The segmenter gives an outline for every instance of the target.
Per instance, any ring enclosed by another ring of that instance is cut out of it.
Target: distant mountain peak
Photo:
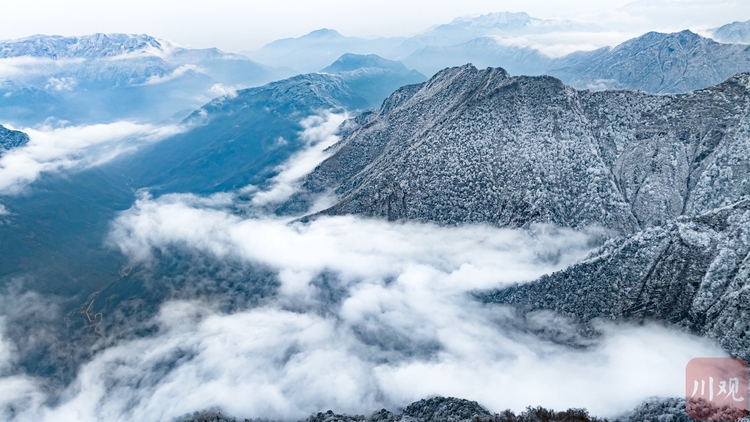
[[[746,44],[750,44],[750,20],[744,22],[736,21],[726,25],[717,28],[712,31],[712,37],[717,41],[724,43]]]
[[[111,57],[141,51],[163,51],[168,44],[151,36],[143,34],[122,34],[118,33],[110,34],[97,33],[92,35],[78,36],[43,35],[39,34],[28,37],[0,42],[0,58],[18,57],[26,56],[57,59],[68,58],[88,58]]]
[[[541,30],[548,31],[551,29],[558,30],[590,30],[597,31],[605,29],[600,26],[593,23],[562,19],[542,19],[533,17],[525,12],[511,12],[505,11],[476,15],[463,16],[455,19],[447,24],[438,26],[436,29],[452,27],[458,27],[468,29],[475,31],[481,30],[488,31],[509,31],[513,32],[518,31],[531,31],[533,32]]]
[[[410,70],[402,63],[403,62],[385,59],[377,55],[373,54],[362,55],[358,54],[346,53],[338,58],[335,62],[320,71],[326,73],[337,73],[351,71],[363,68],[375,68],[389,70],[399,73],[406,73]]]
[[[706,42],[713,44],[716,43],[712,40],[704,37],[691,31],[686,29],[678,32],[670,33],[665,33],[652,31],[635,38],[626,41],[616,47],[611,51],[616,51],[624,49],[635,49],[642,50],[658,44],[676,42],[683,47],[692,48]]]
[[[463,24],[468,23],[472,26],[481,27],[495,27],[509,24],[510,23],[522,23],[531,21],[533,18],[525,12],[512,12],[505,11],[501,12],[495,12],[486,14],[462,16],[454,19],[450,24]]]
[[[632,46],[639,46],[645,43],[660,42],[671,39],[675,39],[680,41],[697,42],[707,39],[687,29],[678,32],[670,33],[666,33],[651,31],[635,38],[630,39],[615,47],[615,49],[624,48],[628,48]]]
[[[303,36],[303,37],[308,38],[338,38],[344,36],[337,31],[332,29],[324,28],[320,28],[322,29],[315,30]]]
[[[688,30],[674,33],[649,32],[639,37],[626,41],[610,50],[602,49],[587,53],[572,55],[560,62],[571,64],[555,69],[551,69],[548,73],[561,78],[568,83],[581,88],[599,89],[610,88],[618,89],[625,88],[638,89],[654,93],[678,93],[707,87],[716,84],[737,73],[747,71],[750,65],[750,53],[744,46],[721,44]]]

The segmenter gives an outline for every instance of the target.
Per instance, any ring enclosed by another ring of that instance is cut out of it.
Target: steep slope
[[[510,77],[501,69],[478,70],[471,65],[444,70],[424,84],[408,86],[396,92],[356,130],[334,147],[333,154],[306,179],[303,191],[285,208],[299,210],[316,195],[332,190],[337,202],[323,214],[359,214],[390,219],[411,219],[448,224],[479,222],[502,226],[525,226],[542,221],[568,227],[599,225],[623,233],[632,233],[644,227],[658,225],[681,215],[695,215],[735,201],[749,190],[750,140],[746,118],[750,100],[748,74],[736,76],[716,87],[684,95],[660,96],[628,91],[580,92],[551,77]]]
[[[19,147],[24,145],[28,143],[29,139],[28,135],[20,131],[10,130],[1,125],[0,126],[0,155],[4,150],[6,151],[12,148]]]
[[[13,214],[13,224],[1,226],[0,252],[4,258],[0,264],[0,285],[21,273],[40,274],[38,280],[48,279],[51,273],[71,280],[54,284],[66,287],[66,291],[78,292],[82,286],[96,286],[99,290],[113,279],[99,275],[107,270],[87,271],[86,256],[102,255],[101,243],[107,229],[107,221],[118,211],[132,205],[135,190],[147,188],[155,194],[171,192],[212,193],[240,188],[252,183],[261,184],[276,173],[275,167],[307,144],[300,136],[302,119],[326,110],[344,112],[378,106],[387,94],[373,89],[373,78],[379,83],[376,87],[389,93],[404,81],[404,75],[389,73],[371,75],[366,68],[335,74],[311,74],[298,76],[259,87],[239,91],[236,95],[217,98],[190,115],[184,123],[189,130],[156,143],[140,146],[138,150],[99,167],[63,177],[51,174],[32,184],[25,196],[2,197],[2,202]],[[3,145],[16,145],[20,140],[12,131]],[[106,259],[100,257],[95,261],[104,263]]]
[[[179,253],[164,254],[151,265],[128,268],[128,258],[104,244],[115,214],[133,205],[139,189],[146,188],[153,194],[172,192],[214,193],[243,187],[250,183],[261,184],[279,171],[275,167],[307,144],[301,135],[303,119],[326,110],[342,112],[366,106],[368,102],[349,87],[342,76],[313,74],[300,76],[239,92],[233,97],[222,97],[207,104],[187,119],[188,131],[140,149],[106,164],[78,172],[44,175],[28,187],[24,195],[1,197],[0,202],[10,215],[0,220],[0,290],[3,296],[31,291],[45,297],[52,296],[57,307],[50,311],[51,321],[28,322],[24,316],[4,334],[15,339],[20,356],[18,364],[28,372],[64,384],[74,379],[79,364],[91,356],[89,347],[100,338],[94,325],[120,338],[131,334],[143,322],[159,310],[162,303],[169,298],[209,297],[213,302],[219,297],[230,298],[223,309],[256,302],[275,290],[274,276],[243,263],[218,261]],[[108,316],[106,323],[93,324],[85,312],[90,307]],[[54,337],[39,333],[44,331],[55,332]]]
[[[239,91],[235,97],[221,97],[207,104],[186,119],[186,123],[196,127],[187,132],[161,142],[117,163],[118,172],[132,180],[131,185],[148,186],[156,192],[197,192],[206,193],[240,188],[250,183],[259,183],[279,164],[305,144],[299,135],[303,128],[300,123],[305,117],[327,110],[342,112],[375,107],[391,92],[403,83],[421,78],[411,73],[404,75],[372,68],[363,68],[337,74],[309,74],[297,76],[260,87]]]
[[[302,76],[239,92],[236,97],[223,97],[207,104],[189,118],[191,130],[144,147],[108,163],[85,171],[68,173],[64,177],[54,174],[44,175],[31,185],[24,195],[2,197],[0,202],[12,213],[7,224],[0,225],[0,289],[23,274],[29,286],[44,292],[53,292],[64,297],[79,294],[87,295],[120,278],[117,272],[122,265],[120,254],[101,246],[109,224],[115,213],[132,206],[137,189],[148,188],[154,193],[175,192],[213,193],[242,187],[250,183],[261,183],[275,172],[274,167],[306,144],[300,137],[301,120],[322,110],[364,107],[368,102],[351,90],[340,76],[314,74]],[[10,132],[10,144],[16,145],[21,138],[16,132]]]
[[[737,21],[724,25],[712,31],[712,36],[715,40],[723,43],[740,44],[750,44],[750,21],[742,22]]]
[[[534,282],[480,295],[483,302],[513,305],[522,313],[540,310],[553,310],[583,323],[589,323],[596,318],[621,321],[663,321],[716,340],[729,352],[746,360],[750,358],[750,256],[750,197],[738,203],[688,219],[684,217],[664,226],[647,229],[630,237],[614,239],[584,261],[570,268],[542,278]]]
[[[604,52],[598,50],[587,54],[580,53],[560,60],[546,73],[560,78],[567,83],[579,88],[632,88],[654,93],[676,93],[699,89],[714,85],[737,73],[750,71],[750,47],[746,46],[721,44],[686,30],[678,33],[666,34],[651,32],[625,42],[608,51]]]
[[[174,192],[214,193],[243,187],[250,183],[261,184],[278,171],[275,167],[307,144],[300,136],[302,120],[325,110],[342,111],[369,107],[371,103],[359,93],[357,85],[364,85],[356,70],[345,75],[309,74],[275,82],[262,87],[239,91],[236,96],[217,98],[192,114],[185,123],[190,130],[153,144],[143,145],[138,150],[105,164],[85,171],[68,173],[63,177],[50,173],[31,184],[24,195],[2,197],[1,203],[12,214],[7,223],[0,226],[0,289],[22,274],[30,287],[43,292],[53,292],[63,297],[81,294],[85,297],[119,279],[123,256],[101,246],[114,214],[132,205],[137,190],[147,188],[154,194]],[[17,145],[23,136],[8,130],[9,138],[2,145]]]

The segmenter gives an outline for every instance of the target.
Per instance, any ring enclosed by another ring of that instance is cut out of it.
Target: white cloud
[[[236,416],[293,419],[331,408],[341,412],[366,413],[385,407],[393,408],[430,395],[450,395],[476,400],[494,411],[540,405],[557,408],[586,407],[595,414],[610,416],[630,409],[649,396],[680,396],[684,390],[684,365],[695,356],[722,356],[724,352],[706,340],[660,327],[601,324],[602,338],[577,349],[537,337],[516,327],[530,323],[517,320],[506,308],[482,305],[467,297],[467,292],[528,280],[571,264],[589,251],[591,237],[586,233],[540,226],[528,231],[469,226],[447,228],[426,224],[399,224],[348,217],[320,218],[306,225],[273,218],[244,218],[230,213],[232,196],[204,198],[191,195],[170,195],[155,199],[145,196],[114,222],[111,240],[135,260],[148,260],[153,248],[183,247],[219,259],[238,259],[266,265],[276,270],[281,284],[277,298],[262,307],[227,315],[198,302],[172,302],[165,305],[157,319],[159,335],[121,343],[105,351],[84,366],[62,405],[44,410],[44,421],[74,415],[80,420],[167,420],[185,413],[215,407]],[[565,320],[540,312],[533,323],[575,338],[575,334]],[[315,277],[325,271],[339,275],[331,288],[345,291],[340,302],[328,302],[326,288],[315,283]],[[170,371],[162,372],[160,362],[171,362]]]
[[[603,336],[597,340],[580,339],[569,320],[542,312],[520,321],[507,307],[481,305],[467,293],[530,280],[567,266],[587,254],[598,231],[583,232],[538,225],[529,230],[501,229],[478,225],[454,227],[360,219],[355,217],[323,217],[306,224],[273,217],[249,218],[232,212],[243,207],[233,192],[204,197],[179,193],[155,198],[143,195],[113,222],[109,241],[134,261],[148,262],[154,249],[182,248],[217,260],[238,260],[262,265],[278,273],[279,292],[262,306],[227,314],[199,301],[168,301],[153,322],[160,327],[155,335],[122,341],[100,352],[79,368],[76,380],[63,392],[57,405],[46,405],[41,381],[12,373],[0,374],[0,391],[13,391],[5,403],[22,410],[16,420],[147,420],[166,421],[194,411],[215,407],[235,416],[292,420],[326,409],[362,415],[384,407],[392,409],[431,395],[450,395],[476,400],[493,411],[537,405],[556,408],[587,407],[594,414],[609,416],[625,411],[651,396],[680,396],[683,390],[684,365],[695,356],[723,356],[721,349],[706,340],[656,326],[600,325]],[[303,135],[311,147],[284,166],[289,175],[275,181],[289,186],[323,157],[319,146],[334,143],[341,116],[329,114],[306,119]],[[587,346],[576,348],[531,334],[540,328]],[[316,281],[322,273],[336,274],[324,286]],[[340,299],[330,299],[333,291],[339,292]]]
[[[61,69],[84,62],[84,59],[56,59],[42,58],[27,56],[20,56],[22,57],[0,58],[0,79],[5,79],[24,80],[27,78],[39,75],[58,73]]]
[[[178,78],[189,72],[204,73],[202,69],[199,66],[191,64],[186,64],[178,67],[169,74],[161,76],[157,75],[152,76],[147,79],[142,85],[151,85],[158,84],[173,80]]]
[[[73,89],[77,84],[76,80],[71,77],[62,77],[60,78],[52,77],[48,79],[45,89],[50,90],[50,89],[58,91],[69,91]]]
[[[750,19],[750,4],[744,1],[732,0],[636,0],[617,7],[612,7],[592,13],[583,13],[581,18],[596,22],[613,30],[620,30],[628,32],[645,32],[650,31],[673,32],[689,29],[702,33],[705,29],[719,26],[737,20],[745,20]]]
[[[511,45],[525,47],[530,47],[538,50],[549,57],[556,58],[564,56],[577,51],[589,51],[608,46],[615,46],[631,38],[641,35],[639,32],[623,32],[610,31],[606,32],[554,32],[539,34],[531,34],[514,37],[510,37],[492,36],[498,43],[504,45]]]
[[[220,83],[212,85],[209,91],[214,95],[219,96],[233,98],[237,96],[237,87],[224,85]]]
[[[17,411],[20,409],[39,409],[46,397],[39,386],[30,376],[15,374],[13,370],[16,362],[16,351],[13,343],[5,339],[4,335],[5,327],[5,318],[0,315],[0,418],[4,418],[9,419],[8,410],[12,407]]]
[[[91,167],[106,162],[123,153],[135,149],[140,143],[157,141],[184,130],[182,126],[159,126],[120,121],[113,123],[82,126],[27,128],[18,129],[28,134],[31,139],[27,144],[4,153],[0,158],[0,194],[12,194],[17,193],[43,173]]]
[[[288,199],[297,189],[301,179],[315,169],[317,165],[330,155],[324,150],[339,141],[340,137],[336,135],[340,125],[348,118],[346,114],[335,114],[328,112],[321,115],[311,116],[301,121],[304,129],[300,135],[307,145],[302,151],[296,154],[283,164],[277,168],[278,173],[271,181],[270,189],[256,193],[252,199],[252,203],[259,206],[271,203],[277,203]],[[281,142],[287,142],[282,137]]]

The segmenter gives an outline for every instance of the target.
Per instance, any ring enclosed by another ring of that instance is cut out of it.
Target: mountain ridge
[[[90,35],[69,37],[65,36],[37,34],[27,37],[17,39],[0,41],[0,58],[23,57],[21,56],[41,57],[53,59],[72,58],[94,58],[111,57],[146,50],[162,50],[167,46],[155,38],[144,34],[130,34],[114,33],[110,34],[96,33]]]
[[[725,43],[742,44],[750,44],[750,21],[741,22],[739,21],[734,21],[734,22],[724,25],[711,31],[712,37],[717,41]]]
[[[362,68],[375,68],[392,71],[397,73],[404,74],[410,71],[402,62],[398,61],[385,59],[375,54],[362,55],[347,53],[341,56],[328,66],[321,70],[322,73],[337,73],[356,70]]]
[[[312,415],[300,422],[469,422],[585,422],[607,422],[609,419],[601,419],[591,415],[584,409],[570,409],[558,412],[540,407],[527,407],[525,411],[517,414],[509,410],[493,414],[476,402],[460,398],[436,396],[411,403],[405,408],[395,412],[384,409],[374,412],[371,416],[339,414],[330,410]],[[646,401],[618,420],[625,422],[641,422],[645,420],[653,420],[677,422],[687,422],[691,420],[685,412],[685,399],[663,399],[653,398]],[[225,415],[217,411],[199,412],[182,418],[181,422],[239,422],[236,418]],[[245,419],[245,422],[259,422],[259,420]]]
[[[750,48],[745,46],[721,44],[687,30],[669,34],[650,32],[625,42],[611,49],[602,49],[587,53],[582,53],[557,61],[553,69],[547,70],[550,75],[558,77],[567,83],[580,88],[638,89],[653,93],[681,93],[714,85],[737,73],[750,71]]]
[[[632,236],[613,239],[586,259],[568,268],[531,282],[476,295],[483,303],[512,305],[521,314],[544,310],[552,310],[581,324],[584,331],[595,331],[593,324],[597,319],[634,322],[655,321],[669,324],[714,340],[733,355],[746,360],[750,359],[750,339],[746,336],[750,319],[748,288],[750,281],[750,195],[737,202],[691,218],[682,217],[668,224],[644,230]]]
[[[524,227],[534,223],[551,223],[567,227],[598,225],[623,233],[633,233],[645,227],[659,225],[682,214],[694,215],[738,199],[750,183],[744,172],[749,160],[735,157],[732,148],[748,149],[747,124],[743,117],[748,108],[749,74],[739,74],[715,87],[686,94],[667,96],[627,91],[580,92],[551,77],[510,77],[502,68],[480,70],[468,65],[444,70],[423,84],[406,87],[396,92],[356,130],[331,149],[332,156],[318,166],[303,183],[303,190],[287,207],[300,210],[308,197],[333,189],[337,204],[321,213],[335,215],[351,213],[394,220],[413,219],[444,224],[473,223]],[[720,183],[711,176],[713,170],[731,179]],[[480,199],[475,195],[476,188],[485,192]]]

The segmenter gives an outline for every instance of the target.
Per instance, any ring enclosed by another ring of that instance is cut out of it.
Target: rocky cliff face
[[[644,230],[630,237],[612,240],[587,259],[570,268],[544,277],[534,282],[480,295],[484,302],[514,305],[522,313],[540,310],[554,310],[586,325],[596,318],[620,321],[662,321],[714,339],[730,352],[747,360],[750,356],[750,231],[750,197],[737,203],[691,218],[681,218],[669,224]]]
[[[535,223],[550,223],[567,227],[600,226],[622,233],[633,233],[643,228],[657,226],[682,215],[693,216],[735,202],[750,189],[750,137],[747,130],[750,76],[740,74],[713,88],[682,95],[661,96],[629,91],[588,92],[576,90],[551,77],[511,77],[501,68],[480,71],[469,65],[442,71],[426,83],[400,88],[356,130],[334,147],[332,156],[321,164],[305,181],[303,193],[294,198],[297,210],[317,194],[332,190],[337,202],[323,214],[355,214],[392,219],[409,219],[447,224],[474,223],[522,227]]]

